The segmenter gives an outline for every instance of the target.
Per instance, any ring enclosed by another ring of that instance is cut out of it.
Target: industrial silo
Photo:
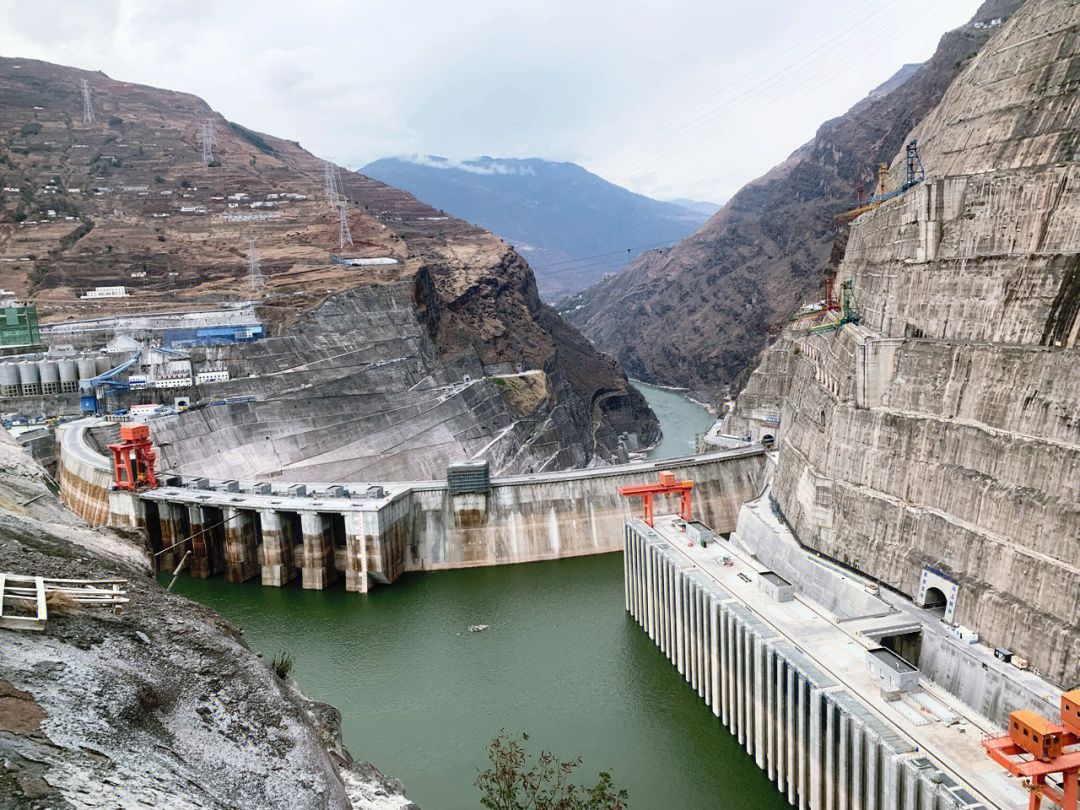
[[[33,361],[26,361],[18,364],[18,370],[21,392],[23,396],[32,395],[38,395],[41,393],[39,373],[37,363]]]
[[[61,393],[72,393],[78,391],[78,384],[77,365],[74,360],[67,359],[58,362],[60,381],[60,389]]]
[[[93,358],[84,358],[77,360],[77,366],[78,378],[80,382],[85,382],[97,376],[95,365]]]
[[[11,363],[5,363],[0,366],[0,395],[7,397],[14,397],[19,396],[21,392],[17,365]]]
[[[100,375],[108,371],[112,368],[112,363],[108,357],[100,356],[95,359],[95,369],[97,374]]]
[[[60,383],[59,368],[56,361],[42,360],[37,363],[42,395],[58,394],[60,391]]]

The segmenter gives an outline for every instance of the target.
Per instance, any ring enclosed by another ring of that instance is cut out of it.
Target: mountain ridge
[[[574,163],[533,158],[493,158],[486,156],[460,161],[427,155],[380,159],[357,170],[361,173],[405,190],[437,208],[499,234],[528,257],[544,300],[555,301],[620,268],[646,245],[673,242],[693,232],[709,215],[673,203],[656,200],[620,187]]]

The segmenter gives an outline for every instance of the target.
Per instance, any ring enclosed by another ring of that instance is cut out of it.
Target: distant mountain
[[[704,201],[698,201],[686,199],[677,199],[669,201],[675,204],[704,215],[710,217],[721,209],[721,205],[715,203]]]
[[[532,265],[541,295],[551,302],[580,290],[608,274],[618,270],[648,246],[664,246],[691,234],[710,217],[709,213],[639,195],[611,183],[573,163],[560,163],[537,159],[496,159],[485,157],[459,162],[431,156],[380,159],[358,170],[362,174],[408,191],[428,204],[494,232],[512,244]]]

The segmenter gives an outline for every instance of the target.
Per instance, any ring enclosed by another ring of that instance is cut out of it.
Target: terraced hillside
[[[364,364],[400,364],[392,321],[410,330],[412,371],[365,388],[359,377],[344,386],[364,396],[394,398],[403,459],[415,441],[419,458],[445,462],[490,446],[505,471],[576,464],[611,456],[619,432],[635,432],[644,443],[656,438],[656,420],[615,364],[601,355],[539,299],[531,269],[509,246],[489,233],[426,206],[404,192],[351,172],[338,170],[352,244],[340,247],[338,214],[325,192],[324,163],[295,144],[229,123],[197,97],[112,80],[102,75],[24,59],[0,59],[0,285],[36,303],[45,322],[123,312],[182,311],[255,298],[275,337],[262,348],[235,357],[234,377],[258,374],[273,378],[325,363],[327,349],[341,356],[364,355]],[[357,459],[378,454],[385,437],[367,443],[366,423],[360,418],[336,421],[340,443],[354,447]],[[477,379],[523,372],[543,374],[544,396],[524,413],[517,383]],[[474,384],[435,416],[416,390],[464,383],[466,374]],[[429,444],[428,417],[440,421],[462,417],[453,429],[456,439]],[[254,238],[266,289],[252,289],[248,281],[248,238]],[[313,416],[335,396],[332,382],[290,395],[300,400],[321,397]],[[130,295],[112,300],[80,297],[92,287],[122,285]],[[391,264],[356,266],[333,263],[332,257],[393,259]],[[279,342],[299,328],[333,332],[319,339]],[[212,161],[203,163],[202,134],[207,120],[213,128]],[[81,85],[85,78],[91,94],[94,122],[84,121]],[[253,385],[264,409],[274,407],[267,391]],[[378,304],[392,308],[379,317],[367,311]],[[346,293],[363,305],[334,303]],[[277,455],[259,461],[260,468],[276,465]],[[406,378],[420,389],[394,388]],[[516,455],[523,444],[536,449]]]
[[[919,141],[928,181],[856,219],[840,269],[840,280],[851,279],[862,322],[815,335],[789,329],[752,376],[727,427],[737,432],[762,431],[770,411],[780,412],[780,451],[773,495],[803,543],[923,602],[930,602],[929,581],[957,584],[953,620],[976,629],[987,642],[1017,651],[1050,679],[1070,687],[1080,679],[1080,499],[1080,386],[1077,382],[1080,330],[1080,171],[1075,160],[1080,121],[1080,5],[1052,0],[1028,0],[950,85],[940,104],[909,134]]]

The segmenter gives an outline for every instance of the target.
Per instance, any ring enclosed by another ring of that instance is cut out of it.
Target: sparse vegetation
[[[262,152],[271,155],[276,155],[276,150],[272,147],[258,134],[239,125],[232,122],[228,122],[229,127],[233,130],[234,133]]]
[[[35,135],[40,133],[42,128],[40,123],[34,122],[29,122],[20,126],[20,135],[24,137]]]
[[[270,665],[273,670],[282,681],[287,680],[290,676],[294,667],[294,657],[283,650],[271,660]]]
[[[123,119],[118,116],[114,115],[109,118],[108,123],[109,126],[114,129],[121,129],[124,123]]]
[[[582,765],[581,757],[566,761],[558,760],[549,752],[543,751],[537,756],[529,755],[524,747],[529,735],[511,736],[501,731],[490,744],[488,755],[490,767],[478,776],[475,783],[481,792],[481,806],[489,810],[626,810],[628,795],[626,789],[615,789],[609,772],[601,772],[597,784],[589,789],[571,783],[569,779],[575,769]]]

